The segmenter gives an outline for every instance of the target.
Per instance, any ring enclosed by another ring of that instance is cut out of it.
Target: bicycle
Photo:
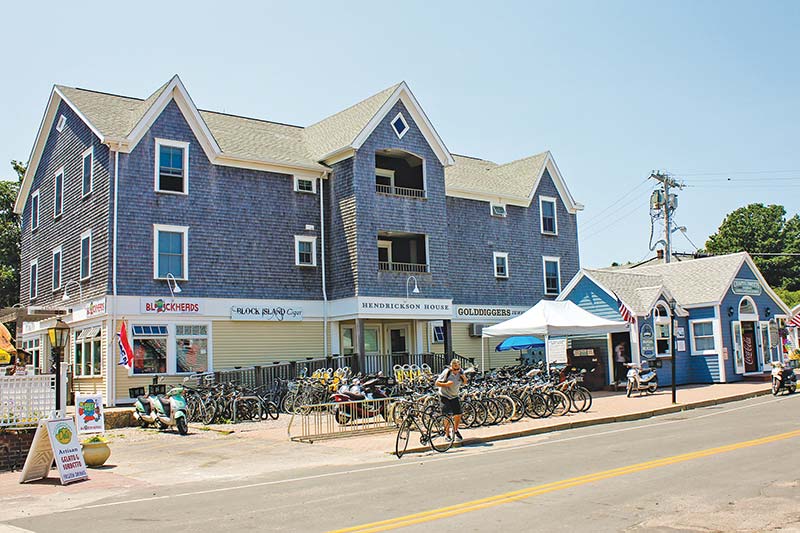
[[[396,439],[396,455],[400,460],[407,449],[412,429],[416,429],[420,434],[420,444],[430,446],[431,450],[442,453],[452,448],[453,440],[446,435],[445,428],[454,428],[454,422],[450,416],[439,413],[434,414],[421,412],[411,401],[410,406],[406,411],[404,420],[400,425]]]

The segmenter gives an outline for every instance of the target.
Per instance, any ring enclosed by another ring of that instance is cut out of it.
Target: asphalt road
[[[358,467],[303,470],[241,480],[235,483],[177,484],[168,491],[133,490],[125,496],[66,511],[7,522],[10,526],[38,532],[162,530],[166,527],[199,532],[237,530],[270,531],[384,531],[398,528],[413,531],[579,531],[706,531],[800,531],[800,395],[778,398],[761,398],[640,421],[592,427],[450,451],[444,454],[413,455]]]

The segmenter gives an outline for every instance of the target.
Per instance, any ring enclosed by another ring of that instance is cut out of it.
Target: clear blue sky
[[[587,207],[579,216],[582,266],[605,266],[612,261],[639,260],[648,255],[649,219],[646,200],[652,186],[641,184],[652,169],[667,169],[693,186],[681,192],[677,222],[688,227],[688,236],[700,247],[729,211],[751,202],[782,203],[794,214],[800,189],[800,91],[800,2],[665,1],[596,2],[362,2],[212,2],[62,3],[16,2],[4,6],[0,48],[3,70],[0,98],[0,175],[10,177],[9,159],[27,160],[52,84],[58,83],[144,98],[177,72],[199,107],[301,125],[308,125],[400,80],[407,81],[451,151],[504,162],[550,149],[575,197]],[[690,251],[693,246],[676,233],[676,249]]]

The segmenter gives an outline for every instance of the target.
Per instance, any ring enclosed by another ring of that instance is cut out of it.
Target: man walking
[[[463,440],[459,430],[462,413],[459,397],[460,386],[467,384],[467,378],[458,360],[454,359],[450,362],[450,366],[439,375],[435,384],[439,389],[440,400],[443,414],[452,416],[454,424],[453,432],[451,434],[448,421],[445,419],[445,432],[448,438],[453,439],[457,442],[461,442]]]

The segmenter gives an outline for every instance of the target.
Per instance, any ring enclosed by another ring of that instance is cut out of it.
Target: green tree
[[[795,291],[791,291],[784,289],[780,288],[776,288],[775,291],[782,300],[791,308],[793,308],[799,304],[800,304],[800,290]]]
[[[20,256],[20,232],[19,217],[14,213],[13,208],[25,170],[25,165],[17,161],[12,161],[11,165],[17,175],[17,180],[0,180],[0,307],[7,307],[19,302]]]
[[[724,254],[745,251],[749,252],[769,284],[773,287],[793,291],[800,290],[800,257],[785,255],[757,255],[761,254],[775,254],[800,253],[800,218],[797,214],[787,220],[785,208],[779,205],[765,205],[758,203],[739,208],[727,215],[716,233],[710,236],[705,245],[706,251],[712,254]]]

